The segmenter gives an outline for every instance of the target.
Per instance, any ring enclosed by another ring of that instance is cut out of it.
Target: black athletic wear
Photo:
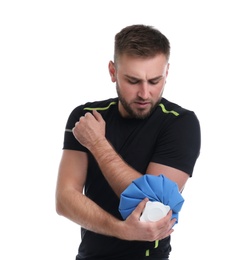
[[[75,108],[69,116],[66,127],[63,149],[69,149],[87,152],[89,160],[87,180],[85,186],[85,195],[91,199],[105,210],[121,220],[122,218],[118,210],[119,200],[103,176],[92,154],[75,139],[71,130],[80,117],[93,110],[97,110],[106,122],[106,137],[120,156],[130,165],[142,174],[145,174],[149,162],[155,162],[176,168],[181,170],[192,176],[194,166],[200,150],[200,127],[199,122],[194,112],[183,108],[163,98],[150,116],[145,119],[136,119],[122,118],[118,110],[118,99],[114,98],[106,100],[86,103]],[[79,252],[75,260],[90,259],[100,259],[104,260],[109,259],[143,259],[147,255],[154,257],[167,258],[171,250],[170,241],[170,236],[163,240],[159,241],[158,245],[154,242],[125,241],[113,237],[109,237],[91,232],[82,228],[81,233],[82,240],[79,247]]]

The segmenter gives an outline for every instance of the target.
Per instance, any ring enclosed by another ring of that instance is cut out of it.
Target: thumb
[[[140,218],[141,215],[145,207],[145,206],[149,199],[147,198],[146,198],[140,202],[137,206],[132,213],[138,217],[136,218]]]

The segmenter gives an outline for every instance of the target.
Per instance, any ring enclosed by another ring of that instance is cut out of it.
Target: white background
[[[0,92],[1,133],[0,196],[0,236],[1,240],[0,259],[48,259],[67,260],[74,259],[80,239],[79,226],[56,214],[54,197],[58,166],[61,154],[65,124],[69,114],[74,107],[82,103],[116,96],[115,87],[110,81],[107,67],[109,60],[113,58],[113,48],[114,34],[125,26],[136,23],[152,25],[161,30],[169,39],[171,43],[170,71],[164,95],[168,99],[196,112],[201,123],[202,133],[202,145],[201,154],[196,165],[193,178],[189,181],[183,194],[185,199],[178,224],[172,236],[173,251],[170,260],[193,259],[252,259],[250,244],[251,228],[251,194],[250,190],[251,168],[251,74],[252,68],[251,9],[249,0],[229,1],[216,0],[208,1],[135,0],[119,1],[104,0],[82,1],[47,0],[41,1],[4,1],[0,1]]]

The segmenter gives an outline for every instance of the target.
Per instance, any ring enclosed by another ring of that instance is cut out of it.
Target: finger
[[[168,214],[171,219],[172,215],[172,210],[169,210],[167,214],[167,216]]]
[[[75,130],[79,123],[79,122],[78,120],[75,124],[76,125],[72,128],[72,132],[75,136]]]
[[[74,126],[72,129],[72,133],[77,140],[76,131],[75,127]]]
[[[139,218],[143,211],[147,202],[148,202],[148,198],[146,198],[140,202],[137,206],[132,213],[134,214]]]
[[[96,119],[96,120],[100,122],[101,121],[103,121],[102,115],[98,112],[95,110],[93,110],[93,115]]]
[[[171,227],[172,227],[176,224],[177,220],[178,219],[174,218],[171,220]]]
[[[82,115],[80,118],[80,120],[85,118],[86,116],[93,115],[89,112],[86,112],[83,117]]]

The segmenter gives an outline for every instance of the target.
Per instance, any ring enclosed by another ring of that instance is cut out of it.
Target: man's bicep
[[[146,173],[159,176],[158,175],[162,174],[168,178],[169,179],[177,183],[178,186],[180,191],[182,191],[189,177],[190,176],[186,173],[178,169],[172,167],[157,163],[151,162],[148,166],[147,171]]]

